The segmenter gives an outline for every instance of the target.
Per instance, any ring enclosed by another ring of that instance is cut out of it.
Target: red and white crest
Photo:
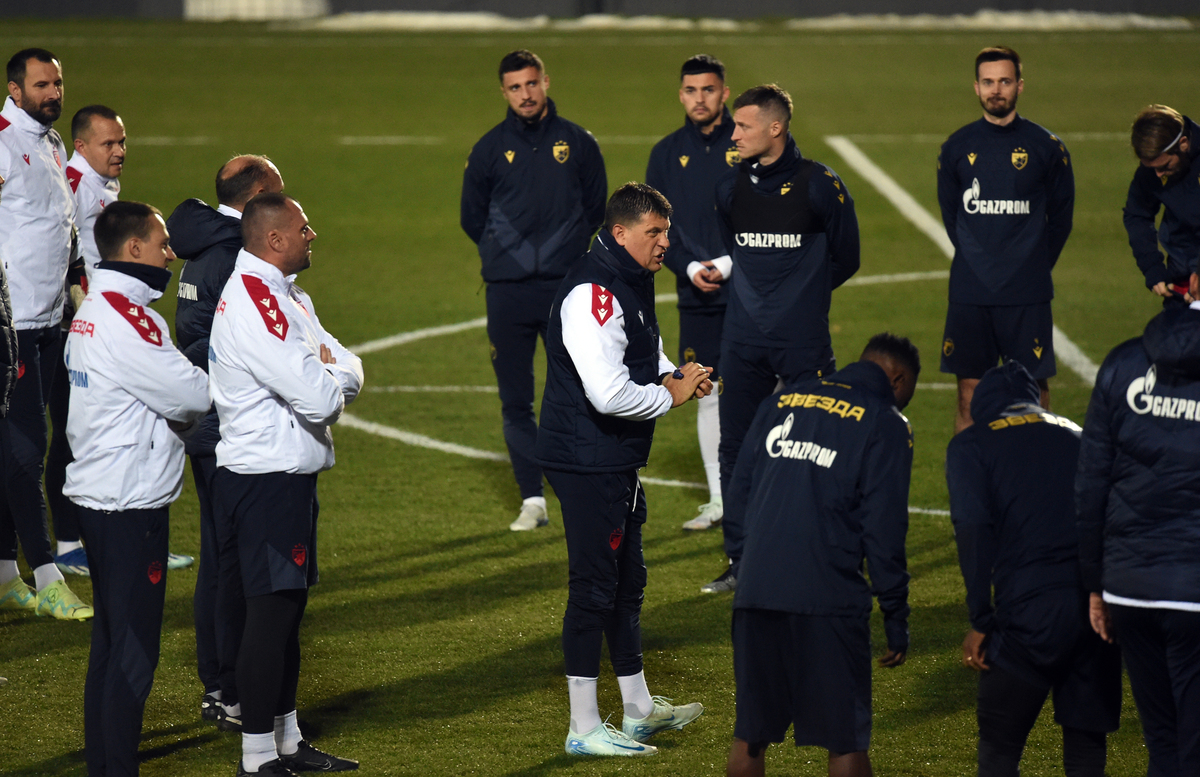
[[[602,327],[605,323],[612,318],[613,310],[613,296],[608,290],[597,284],[592,284],[593,295],[592,306],[592,311],[593,315]]]
[[[163,578],[163,567],[162,563],[156,560],[150,562],[147,573],[150,581],[153,585],[157,585]]]
[[[122,294],[112,291],[106,291],[101,294],[123,318],[128,321],[145,341],[157,346],[161,346],[163,342],[162,332],[154,321],[142,306],[133,304]]]
[[[297,544],[292,551],[292,561],[298,566],[303,566],[306,559],[306,547],[302,544]]]
[[[609,544],[613,550],[617,550],[619,547],[623,538],[623,529],[617,528],[610,533]]]
[[[285,340],[289,327],[287,319],[280,308],[276,299],[267,286],[262,280],[251,275],[242,275],[245,288],[264,322],[268,331],[281,340]]]

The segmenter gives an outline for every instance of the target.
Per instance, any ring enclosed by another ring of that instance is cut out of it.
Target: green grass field
[[[605,155],[610,187],[642,177],[650,146],[683,121],[675,93],[679,63],[701,50],[724,59],[733,92],[770,80],[789,89],[797,105],[793,131],[806,154],[834,166],[856,198],[863,239],[862,276],[947,269],[943,254],[822,140],[845,134],[925,207],[936,214],[934,163],[940,139],[980,114],[971,86],[973,55],[998,40],[1018,48],[1027,62],[1023,114],[1065,136],[1074,158],[1078,191],[1074,233],[1057,268],[1056,322],[1094,362],[1140,329],[1159,306],[1143,286],[1126,244],[1119,214],[1135,163],[1124,135],[1136,110],[1159,101],[1193,114],[1200,33],[700,33],[352,34],[276,31],[263,26],[6,21],[0,29],[0,53],[36,44],[56,51],[65,65],[64,133],[74,110],[96,101],[120,111],[131,138],[122,195],[170,210],[188,196],[212,200],[214,171],[234,152],[271,155],[318,233],[313,268],[302,277],[327,327],[346,345],[484,316],[477,255],[457,224],[460,171],[471,145],[504,115],[494,68],[504,52],[525,45],[544,56],[560,113],[595,132]],[[707,713],[687,730],[659,736],[660,755],[639,762],[571,760],[562,753],[568,705],[558,642],[568,573],[555,500],[550,527],[528,535],[507,531],[520,500],[506,464],[434,451],[343,427],[335,431],[339,466],[322,477],[322,584],[313,592],[303,632],[305,656],[299,704],[304,731],[326,750],[362,759],[364,775],[721,774],[734,722],[728,598],[697,593],[724,563],[717,534],[687,535],[678,528],[706,496],[697,490],[650,485],[645,545],[650,575],[643,620],[646,672],[652,692],[705,704]],[[876,673],[873,760],[880,775],[965,775],[975,768],[974,678],[957,660],[967,617],[948,517],[915,512],[909,532],[912,648],[906,666]],[[82,691],[91,627],[4,613],[0,626],[0,774],[83,774]],[[145,719],[143,775],[233,775],[240,742],[199,720],[191,608],[194,569],[170,574],[161,661]],[[831,317],[836,352],[844,364],[876,330],[888,329],[911,336],[926,356],[922,383],[947,383],[937,370],[945,303],[944,279],[848,287],[836,293]],[[491,452],[504,451],[495,393],[364,393],[351,410],[357,418]],[[485,334],[473,329],[369,353],[363,360],[369,386],[492,386]],[[949,507],[941,466],[952,427],[954,392],[925,387],[908,408],[917,438],[911,504],[936,511]],[[692,406],[662,420],[646,476],[694,482],[703,480]],[[1147,760],[1129,693],[1120,731],[1110,739],[1110,774],[1143,775]],[[1060,738],[1047,710],[1030,739],[1024,774],[1061,774]],[[172,550],[198,553],[197,511],[190,477],[173,513]],[[823,751],[773,747],[767,761],[774,774],[824,775]],[[1090,388],[1060,363],[1053,408],[1082,423]],[[411,145],[343,145],[344,136],[401,136],[430,139]],[[601,710],[620,718],[617,685],[606,667],[601,680]],[[668,302],[659,307],[669,354],[674,348],[678,321]],[[90,584],[73,578],[75,589],[90,599]],[[173,298],[156,306],[171,321]]]

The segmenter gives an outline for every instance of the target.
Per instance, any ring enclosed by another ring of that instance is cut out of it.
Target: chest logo
[[[789,182],[782,185],[780,191],[781,196],[785,195],[789,193],[793,186],[792,182]]]
[[[741,161],[740,154],[736,146],[728,148],[725,154],[725,159],[728,166],[732,167]]]
[[[1013,166],[1018,170],[1022,170],[1028,164],[1028,153],[1022,148],[1017,148],[1012,152],[1011,159]]]
[[[505,159],[511,164],[515,157],[515,151],[511,150],[508,150],[504,152]]]
[[[681,167],[685,168],[690,160],[690,157],[687,155],[680,155],[679,160]]]
[[[943,344],[942,352],[944,356],[948,357],[952,355],[955,348],[953,339],[946,338]]]
[[[56,163],[61,169],[62,165],[60,157],[57,149],[54,149],[53,154]]]
[[[968,153],[967,157],[970,164],[972,167],[977,157],[977,154],[973,152]]]
[[[22,154],[23,158],[27,165],[31,165],[30,158],[28,154]]]
[[[598,323],[602,326],[611,318],[613,313],[612,296],[608,290],[597,284],[592,284],[593,291],[592,312]]]
[[[554,159],[560,163],[564,163],[569,160],[570,152],[569,145],[564,141],[560,140],[555,143],[552,150],[553,150]]]

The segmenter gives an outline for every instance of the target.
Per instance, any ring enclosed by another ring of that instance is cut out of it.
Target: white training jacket
[[[94,225],[99,214],[106,206],[119,199],[120,184],[118,179],[104,176],[94,170],[88,161],[76,151],[67,164],[66,175],[74,194],[76,209],[74,222],[79,232],[80,251],[85,262],[87,276],[90,282],[92,273],[100,258],[94,235]]]
[[[113,511],[162,508],[177,499],[181,492],[184,467],[183,443],[167,424],[168,420],[188,425],[210,409],[206,375],[175,348],[163,317],[145,305],[162,295],[138,279],[113,269],[94,270],[88,293],[72,321],[63,356],[70,384],[67,436],[75,460],[67,466],[63,493],[78,505],[96,510]]]
[[[362,362],[321,327],[310,297],[294,283],[294,275],[285,277],[279,269],[242,249],[217,306],[210,337],[209,368],[210,391],[219,416],[221,439],[216,448],[217,465],[241,474],[287,473],[308,474],[331,469],[335,460],[330,426],[338,420],[346,404],[354,400],[363,385]],[[323,364],[318,356],[321,344],[329,348],[337,364]]]
[[[5,179],[0,189],[0,258],[8,277],[15,329],[23,330],[51,327],[61,322],[65,293],[65,279],[70,259],[75,201],[64,170],[67,161],[65,145],[57,132],[34,119],[8,97],[0,114],[0,178]]]

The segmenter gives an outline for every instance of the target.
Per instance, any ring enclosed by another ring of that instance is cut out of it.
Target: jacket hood
[[[1200,376],[1200,311],[1182,307],[1173,307],[1166,309],[1147,324],[1143,337],[1143,345],[1149,358],[1161,372],[1191,378]]]
[[[847,383],[857,388],[864,389],[894,405],[895,401],[895,395],[887,374],[881,366],[869,360],[864,360],[851,363],[822,380],[834,383]]]
[[[241,223],[238,219],[222,214],[201,200],[193,198],[185,201],[178,206],[166,221],[171,247],[178,257],[185,260],[191,260],[216,245],[229,242],[239,248],[242,243]]]
[[[999,417],[1005,409],[1013,405],[1031,403],[1037,405],[1040,400],[1040,389],[1036,381],[1025,367],[1018,362],[1010,360],[1001,365],[988,370],[976,386],[971,403],[970,411],[972,419],[977,423],[985,423]]]

